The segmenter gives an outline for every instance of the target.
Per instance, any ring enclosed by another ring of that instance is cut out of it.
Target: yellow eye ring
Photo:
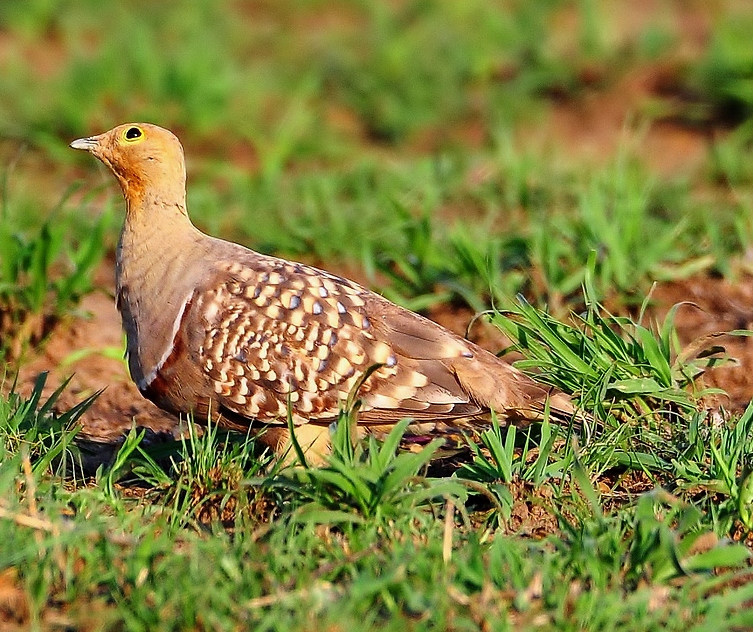
[[[133,143],[144,139],[144,132],[140,127],[136,126],[130,126],[125,129],[122,135],[122,140],[129,143]]]

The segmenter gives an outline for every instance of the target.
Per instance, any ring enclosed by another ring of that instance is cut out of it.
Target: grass
[[[84,232],[75,230],[70,219],[72,211],[67,208],[69,194],[65,195],[38,226],[27,227],[23,225],[31,211],[28,199],[15,199],[10,190],[9,171],[2,177],[2,191],[0,199],[0,323],[0,360],[12,361],[20,358],[29,345],[38,345],[60,319],[76,306],[80,298],[94,288],[93,277],[105,254],[104,232],[109,218],[106,213]]]
[[[3,252],[0,273],[0,337],[0,358],[7,360],[18,360],[29,346],[40,344],[57,322],[71,310],[85,293],[91,292],[94,286],[93,275],[104,254],[102,238],[103,222],[99,222],[84,242],[72,246],[66,224],[56,225],[51,222],[44,223],[38,233],[29,234],[15,230],[10,222],[4,220],[0,225],[0,248]]]
[[[0,121],[6,128],[33,130],[40,141],[49,143],[52,132],[83,133],[96,114],[112,108],[107,95],[123,95],[119,110],[145,119],[168,114],[175,126],[189,125],[205,137],[232,121],[240,137],[253,137],[261,146],[262,160],[268,170],[297,154],[326,155],[339,145],[336,126],[318,125],[319,118],[305,114],[311,107],[326,119],[326,106],[352,110],[366,134],[385,143],[405,140],[427,126],[435,128],[477,113],[494,121],[542,92],[574,92],[582,84],[578,68],[595,59],[614,64],[615,51],[600,43],[592,21],[595,3],[582,2],[583,36],[572,49],[556,43],[549,26],[566,3],[554,0],[533,9],[518,4],[495,6],[476,0],[457,8],[440,2],[410,2],[390,9],[371,2],[339,3],[328,7],[317,0],[309,0],[276,9],[263,5],[256,15],[245,13],[243,3],[203,1],[189,9],[176,2],[163,3],[157,11],[146,13],[116,4],[78,0],[65,12],[44,0],[34,0],[30,5],[12,0],[2,9],[5,24],[21,38],[48,38],[52,53],[57,53],[49,81],[40,84],[25,75],[32,61],[19,50],[13,50]],[[473,90],[483,96],[475,106],[464,96]],[[509,78],[502,90],[495,85],[500,73]],[[120,24],[104,34],[98,24]],[[297,28],[303,34],[292,47],[292,32]],[[571,64],[559,61],[564,54],[571,56]]]
[[[700,102],[706,109],[698,108],[707,115],[719,117],[739,123],[743,121],[749,116],[753,102],[753,91],[751,87],[751,64],[752,58],[744,40],[744,33],[751,24],[751,15],[731,13],[722,17],[719,21],[712,40],[704,56],[690,74],[690,79],[694,82],[701,97]]]
[[[352,2],[159,2],[6,0],[0,3],[2,79],[0,83],[0,354],[9,365],[0,397],[0,626],[15,629],[157,630],[396,629],[693,630],[750,628],[753,410],[718,410],[703,375],[725,356],[716,337],[681,346],[678,308],[656,321],[652,285],[707,275],[738,281],[750,270],[752,192],[749,53],[745,45],[750,18],[725,2],[702,8],[672,1],[640,12],[613,0]],[[190,214],[202,228],[261,250],[351,272],[396,302],[437,315],[462,308],[487,313],[523,356],[518,366],[576,397],[583,411],[580,423],[564,428],[547,419],[529,431],[492,423],[458,444],[406,441],[401,423],[387,437],[355,440],[356,404],[333,427],[334,452],[323,468],[282,466],[253,437],[188,424],[183,440],[156,444],[134,427],[108,462],[92,472],[86,445],[75,432],[92,399],[66,411],[44,378],[13,380],[55,324],[70,322],[116,238],[120,201],[111,177],[98,164],[67,149],[69,140],[140,118],[176,129],[188,152]],[[620,141],[616,150],[584,151],[604,127]],[[670,153],[678,138],[688,142],[670,170],[657,154]],[[696,24],[714,23],[707,37],[690,37]]]
[[[579,629],[585,621],[604,628],[698,625],[721,617],[728,629],[749,624],[748,548],[730,541],[741,521],[748,521],[749,481],[740,461],[753,449],[753,408],[722,426],[709,425],[700,418],[686,448],[671,461],[656,455],[649,483],[641,454],[627,447],[622,467],[588,455],[575,443],[558,440],[558,431],[545,422],[539,438],[528,436],[521,453],[516,448],[516,431],[493,425],[473,447],[474,461],[447,477],[433,477],[426,468],[440,444],[436,441],[414,452],[397,452],[406,424],[398,424],[385,440],[354,441],[351,430],[357,410],[343,413],[333,437],[334,451],[324,468],[286,467],[258,455],[253,440],[210,428],[170,445],[140,446],[141,436],[132,431],[109,466],[87,482],[72,478],[60,457],[72,449],[71,425],[90,402],[61,417],[50,416],[55,396],[43,403],[41,379],[28,400],[12,392],[0,419],[7,452],[0,468],[3,578],[16,600],[15,615],[37,627],[60,624],[91,629],[138,629],[235,628],[240,621],[259,629],[308,629],[312,625],[360,625],[370,630],[412,625],[444,627],[537,625],[546,629]],[[544,539],[522,537],[526,525],[514,523],[522,508],[537,508],[555,526]],[[632,492],[621,498],[613,492],[632,476]],[[594,475],[614,482],[612,491],[594,486]]]

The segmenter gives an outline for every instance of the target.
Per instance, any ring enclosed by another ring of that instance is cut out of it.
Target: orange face
[[[183,149],[177,137],[169,131],[151,124],[133,123],[118,126],[109,131],[99,135],[75,140],[69,145],[73,148],[88,151],[110,168],[120,183],[126,197],[130,202],[142,197],[151,190],[165,193],[172,192],[179,194],[185,190],[185,167]]]

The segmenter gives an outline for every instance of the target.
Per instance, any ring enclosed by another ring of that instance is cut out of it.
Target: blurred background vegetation
[[[753,15],[745,2],[546,0],[534,3],[514,0],[290,1],[197,0],[193,2],[6,0],[0,6],[0,164],[6,173],[2,216],[21,230],[37,228],[69,188],[99,167],[67,149],[69,139],[105,130],[124,121],[146,120],[174,129],[188,149],[191,213],[201,227],[269,252],[303,257],[328,266],[355,265],[371,283],[410,307],[423,308],[451,299],[481,310],[491,300],[519,291],[556,309],[576,305],[588,254],[596,250],[598,296],[628,303],[645,293],[651,281],[678,278],[704,269],[730,276],[740,270],[750,237],[753,59],[747,41]],[[102,207],[78,195],[61,205],[74,241],[86,238],[92,219],[79,205],[99,214]],[[113,213],[104,232],[111,245],[120,217]],[[112,182],[103,174],[100,181],[113,193]]]

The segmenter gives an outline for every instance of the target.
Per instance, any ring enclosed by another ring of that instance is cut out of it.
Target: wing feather
[[[284,416],[290,398],[296,423],[333,419],[365,370],[375,364],[381,365],[361,386],[364,422],[395,421],[406,416],[451,418],[477,415],[483,410],[463,389],[447,361],[472,355],[469,344],[432,322],[396,306],[356,284],[317,269],[261,255],[251,263],[222,262],[212,283],[203,293],[199,314],[206,334],[199,351],[200,360],[221,405],[238,414],[270,421]]]

